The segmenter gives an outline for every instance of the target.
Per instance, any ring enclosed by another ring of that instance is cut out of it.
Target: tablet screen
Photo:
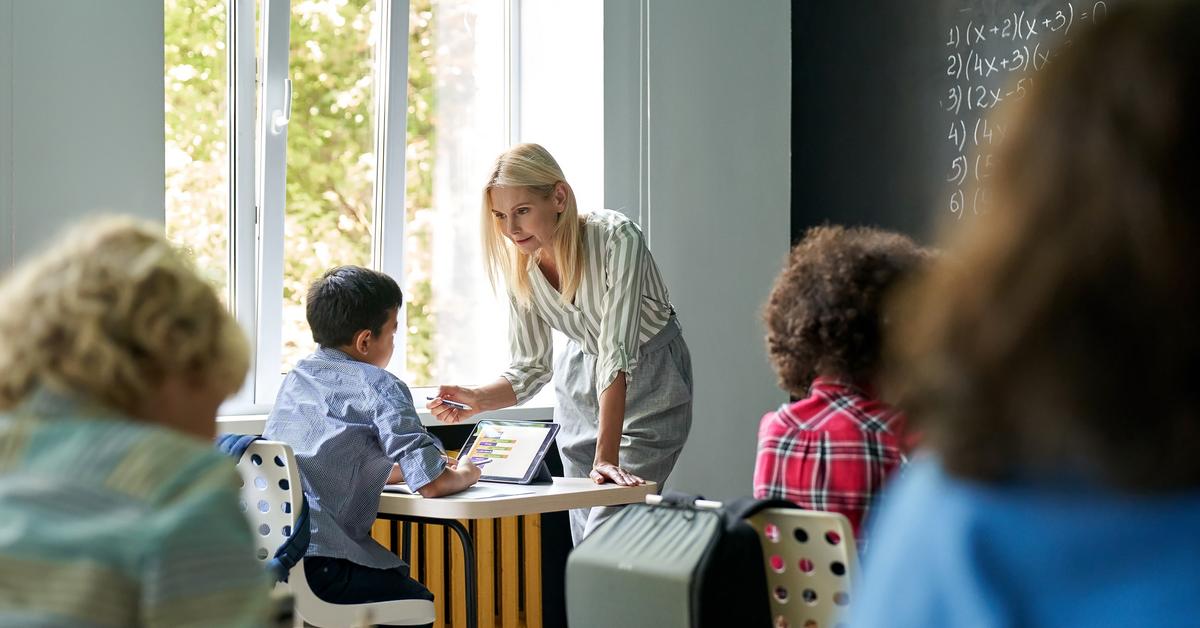
[[[488,462],[481,468],[482,480],[517,482],[528,482],[536,473],[558,429],[558,425],[549,422],[483,420],[478,423],[460,453],[460,460],[465,457],[475,463]]]

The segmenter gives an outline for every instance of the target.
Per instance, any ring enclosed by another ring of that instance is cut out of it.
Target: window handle
[[[285,95],[284,99],[285,105],[283,110],[273,110],[271,119],[272,125],[271,129],[273,134],[280,134],[290,121],[290,115],[292,104],[292,82],[290,78],[284,80],[284,85]]]

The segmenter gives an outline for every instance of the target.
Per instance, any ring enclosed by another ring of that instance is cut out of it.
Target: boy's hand
[[[468,458],[459,462],[455,471],[461,475],[466,482],[466,486],[471,486],[478,482],[481,476],[481,471],[479,467]]]
[[[444,385],[439,387],[435,398],[427,402],[427,407],[438,421],[451,424],[458,423],[481,412],[481,396],[475,389],[450,385]],[[442,399],[464,403],[472,409],[466,410],[452,407],[442,403]]]
[[[393,463],[392,469],[386,482],[388,484],[396,484],[404,482],[404,478],[403,473],[398,463]]]
[[[446,468],[451,469],[457,469],[457,459],[448,455],[442,455],[443,458],[446,464]]]

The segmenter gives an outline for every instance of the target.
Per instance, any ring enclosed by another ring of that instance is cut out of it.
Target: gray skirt
[[[640,348],[637,366],[627,377],[626,409],[619,449],[619,463],[622,468],[662,487],[679,457],[691,427],[693,382],[690,354],[676,319],[672,317],[664,328]],[[599,401],[596,391],[596,355],[585,353],[577,342],[568,339],[565,351],[555,357],[555,388],[557,396],[554,421],[560,425],[557,442],[566,477],[588,477],[593,465],[598,431]],[[577,544],[605,520],[617,512],[619,506],[572,510],[570,516],[573,542]]]

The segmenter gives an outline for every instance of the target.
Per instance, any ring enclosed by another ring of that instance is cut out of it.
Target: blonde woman
[[[255,557],[252,533],[238,505],[236,470],[211,445],[218,404],[239,387],[248,367],[248,349],[239,329],[216,296],[160,234],[161,228],[118,217],[92,221],[70,231],[50,250],[22,265],[0,283],[0,514],[0,625],[225,626],[263,625],[269,584]]]
[[[573,191],[554,158],[539,144],[520,144],[500,155],[482,192],[483,241],[488,272],[494,286],[503,278],[510,300],[510,366],[497,381],[479,387],[443,386],[429,407],[437,419],[454,424],[480,412],[512,406],[528,400],[557,372],[555,421],[561,425],[558,444],[566,475],[625,485],[642,484],[645,478],[662,484],[669,475],[686,441],[692,418],[692,378],[690,356],[662,278],[638,226],[619,212],[601,209],[580,216]],[[576,544],[615,511],[613,507],[571,512],[572,535]],[[568,337],[566,350],[552,360],[552,328]],[[442,400],[464,403],[471,409],[453,408]]]

